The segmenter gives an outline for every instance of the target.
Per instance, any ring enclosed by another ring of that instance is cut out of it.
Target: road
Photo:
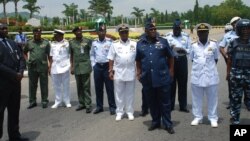
[[[48,109],[42,109],[40,102],[41,98],[40,93],[40,86],[37,90],[38,106],[30,110],[25,109],[28,105],[28,78],[24,78],[22,81],[22,93],[20,115],[20,130],[23,136],[30,138],[33,141],[165,141],[169,140],[174,141],[229,141],[229,111],[225,108],[228,103],[228,95],[227,84],[225,80],[226,68],[223,58],[221,57],[218,63],[218,70],[220,75],[218,112],[219,116],[219,128],[211,128],[210,123],[206,116],[204,119],[204,123],[198,126],[190,126],[190,122],[192,121],[193,117],[191,113],[183,113],[178,111],[178,100],[176,103],[175,111],[172,112],[172,119],[174,124],[175,134],[171,135],[161,128],[150,132],[147,130],[151,122],[151,118],[148,114],[146,117],[139,117],[141,101],[141,84],[137,82],[136,84],[135,105],[135,121],[130,121],[126,118],[125,118],[118,122],[115,121],[115,116],[111,116],[108,111],[107,96],[104,97],[104,103],[105,111],[97,115],[92,114],[87,114],[83,111],[76,112],[75,109],[78,103],[77,101],[76,86],[75,80],[73,76],[71,76],[70,86],[73,108],[68,108],[60,107],[57,109],[46,108]],[[249,113],[243,104],[241,112],[241,120],[242,124],[250,124]],[[49,106],[53,105],[54,95],[51,80],[49,80],[49,99],[50,101]],[[211,32],[211,38],[220,39],[223,34],[223,30],[215,30]],[[93,104],[93,108],[95,108],[95,94],[93,80],[92,78],[91,84],[91,88]],[[4,135],[1,141],[5,141],[8,139],[6,126],[7,122],[5,115],[4,128]],[[188,83],[188,107],[191,111],[191,100],[190,83]],[[203,107],[205,111],[203,115],[207,115],[206,102],[205,102]],[[191,66],[189,62],[189,71]]]

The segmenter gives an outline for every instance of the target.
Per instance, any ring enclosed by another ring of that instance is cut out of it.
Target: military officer
[[[29,85],[29,100],[30,106],[29,104],[28,109],[30,109],[36,106],[37,106],[36,99],[36,95],[38,79],[40,78],[41,95],[42,101],[42,108],[47,108],[48,100],[48,68],[49,70],[48,62],[50,50],[50,45],[49,41],[42,38],[41,37],[41,32],[42,32],[41,28],[34,28],[33,31],[33,39],[29,41],[26,45],[24,49],[25,58],[28,58],[28,51],[29,53],[28,65]]]
[[[233,26],[229,23],[228,22],[225,26],[225,33],[226,33],[233,30]]]
[[[102,26],[101,24],[97,32],[98,36],[98,39],[94,40],[91,47],[90,54],[90,58],[92,67],[94,71],[94,77],[96,96],[96,108],[94,112],[92,113],[97,114],[104,111],[103,110],[103,87],[105,83],[105,85],[108,99],[110,114],[113,115],[115,114],[116,107],[114,95],[114,87],[113,80],[109,80],[109,71],[108,73],[109,68],[107,55],[111,45],[112,45],[112,40],[108,38],[104,37],[106,36],[106,26],[103,24]]]
[[[187,90],[188,70],[188,66],[187,55],[191,46],[191,41],[188,34],[184,32],[182,32],[182,27],[180,19],[176,19],[173,24],[173,32],[168,33],[165,37],[168,41],[170,46],[175,54],[174,71],[174,76],[172,85],[171,90],[171,110],[174,110],[175,105],[176,89],[176,82],[178,85],[178,99],[179,103],[180,111],[183,112],[189,113],[189,110],[187,108]]]
[[[117,105],[116,112],[116,119],[114,120],[118,121],[122,119],[124,113],[125,111],[127,115],[129,120],[134,120],[134,107],[135,85],[135,64],[136,46],[136,42],[128,38],[129,34],[129,26],[126,24],[122,24],[117,27],[119,33],[120,39],[114,42],[110,49],[108,54],[109,64],[109,76],[111,80],[114,80],[114,86],[116,105]]]
[[[82,32],[82,28],[80,27],[76,27],[72,30],[73,34],[74,32],[75,38],[69,42],[70,54],[71,54],[70,58],[71,66],[71,74],[75,74],[75,78],[76,80],[79,103],[78,108],[77,106],[76,111],[78,111],[86,108],[86,113],[91,113],[92,109],[91,105],[92,101],[91,102],[90,82],[90,75],[92,70],[91,66],[90,55],[91,44],[92,44],[91,40],[87,39],[88,38],[83,38]]]
[[[174,71],[174,56],[169,45],[167,40],[158,36],[154,20],[151,18],[147,18],[145,25],[145,32],[146,36],[145,36],[138,41],[136,51],[137,51],[136,55],[137,77],[143,86],[143,92],[145,92],[147,96],[149,106],[152,119],[152,123],[148,130],[151,131],[156,129],[160,127],[161,123],[161,118],[168,133],[174,134],[173,124],[171,120],[171,98],[170,100],[171,84],[172,80]]]
[[[230,111],[231,117],[232,115],[231,122],[233,124],[239,124],[240,122],[239,117],[240,119],[240,111],[243,92],[246,96],[250,97],[250,80],[249,82],[250,74],[250,61],[249,63],[250,55],[250,24],[250,20],[248,19],[240,19],[236,24],[236,33],[239,37],[240,38],[235,38],[230,44],[228,48],[227,70],[227,77],[229,80],[231,86],[230,88],[230,92],[232,96],[230,100],[231,107]]]
[[[208,118],[211,123],[211,127],[215,128],[218,127],[218,117],[217,113],[218,97],[218,88],[219,78],[216,64],[217,64],[219,53],[217,42],[208,38],[210,28],[212,27],[206,23],[201,23],[195,26],[196,31],[197,29],[198,40],[192,44],[190,55],[190,59],[192,60],[191,81],[192,97],[192,111],[194,116],[194,120],[190,123],[193,126],[197,125],[202,122],[203,117],[202,110],[203,100],[203,96],[206,95],[207,101],[208,114]]]
[[[7,25],[3,24],[0,23],[0,139],[2,138],[3,132],[3,126],[4,114],[6,107],[8,111],[8,129],[9,141],[26,141],[29,139],[21,137],[21,135],[19,131],[19,112],[20,108],[21,92],[21,82],[23,75],[23,74],[25,67],[25,60],[23,56],[23,54],[20,49],[17,45],[13,40],[7,39],[8,32],[8,28]]]
[[[70,82],[70,72],[69,74],[70,68],[70,58],[69,47],[69,43],[68,41],[64,39],[64,31],[55,28],[54,33],[54,38],[56,40],[51,42],[50,58],[49,58],[51,69],[50,67],[49,73],[51,74],[51,78],[52,78],[55,95],[55,104],[50,108],[56,108],[62,104],[63,103],[65,104],[67,108],[71,108],[70,99],[70,86],[69,88]]]

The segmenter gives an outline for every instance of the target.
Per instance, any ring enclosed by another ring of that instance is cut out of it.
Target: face
[[[157,31],[156,27],[152,27],[150,28],[149,28],[145,30],[147,34],[150,38],[156,38],[157,32]]]
[[[204,30],[202,31],[198,31],[197,34],[199,38],[200,41],[203,42],[207,41],[209,33],[209,31],[208,30]]]
[[[250,37],[250,28],[248,27],[243,27],[241,30],[241,34],[240,38],[244,40],[248,40]]]
[[[82,35],[82,31],[80,30],[75,31],[74,33],[77,39],[78,38],[82,38],[83,36]]]
[[[0,28],[0,37],[4,38],[7,37],[8,33],[8,28],[6,27],[2,27],[4,28]]]
[[[37,40],[41,40],[41,31],[34,31],[33,34],[34,39]]]
[[[106,30],[101,30],[103,31],[98,31],[97,33],[100,40],[101,38],[101,40],[105,38],[106,34]]]
[[[64,36],[65,35],[59,34],[55,34],[54,37],[56,41],[62,41]]]
[[[181,32],[181,27],[174,27],[173,30],[174,37],[175,36],[177,37],[180,36]]]
[[[129,32],[127,31],[120,31],[119,33],[121,40],[127,40],[129,35]]]

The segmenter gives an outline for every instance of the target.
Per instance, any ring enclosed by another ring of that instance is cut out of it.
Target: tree
[[[137,24],[140,24],[141,17],[143,16],[143,11],[145,11],[145,9],[140,9],[137,7],[133,7],[133,8],[134,11],[130,13],[136,17],[135,21],[137,19],[138,20]]]
[[[160,12],[154,8],[149,9],[152,11],[150,14],[151,17],[155,18],[155,21],[159,21],[158,20],[160,16]]]
[[[168,20],[168,13],[166,9],[165,14],[165,22],[169,21]]]
[[[76,20],[76,18],[78,15],[78,5],[77,5],[73,3],[69,4],[71,5],[63,4],[65,6],[65,10],[61,12],[67,17],[71,17],[71,22],[74,24]]]
[[[20,0],[9,0],[12,1],[14,3],[15,9],[15,18],[18,19],[18,11],[17,7],[18,3]]]
[[[24,9],[28,9],[26,10],[30,11],[30,16],[28,17],[32,18],[34,13],[40,13],[39,10],[42,9],[38,6],[36,6],[37,0],[24,0],[23,1],[28,3],[24,5],[23,8]]]
[[[52,24],[55,25],[60,25],[60,18],[58,17],[53,17],[52,20]]]
[[[6,4],[11,0],[0,0],[0,3],[4,4],[3,5],[3,9],[4,17],[7,18],[6,8]]]
[[[106,18],[108,14],[112,15],[113,6],[111,6],[111,4],[112,0],[90,0],[88,1],[90,5],[88,9],[91,10],[92,14],[93,12],[96,17],[99,14]]]
[[[199,5],[198,0],[196,0],[193,12],[194,13],[193,18],[195,23],[198,23],[199,17]]]

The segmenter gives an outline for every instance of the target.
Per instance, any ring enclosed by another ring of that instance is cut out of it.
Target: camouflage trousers
[[[235,124],[239,123],[240,114],[241,104],[243,94],[245,95],[244,102],[247,107],[250,107],[250,69],[244,69],[232,68],[230,74],[230,82],[229,82],[231,86],[230,91],[231,95],[230,104],[231,108],[230,113],[232,117],[233,122],[237,123]]]

